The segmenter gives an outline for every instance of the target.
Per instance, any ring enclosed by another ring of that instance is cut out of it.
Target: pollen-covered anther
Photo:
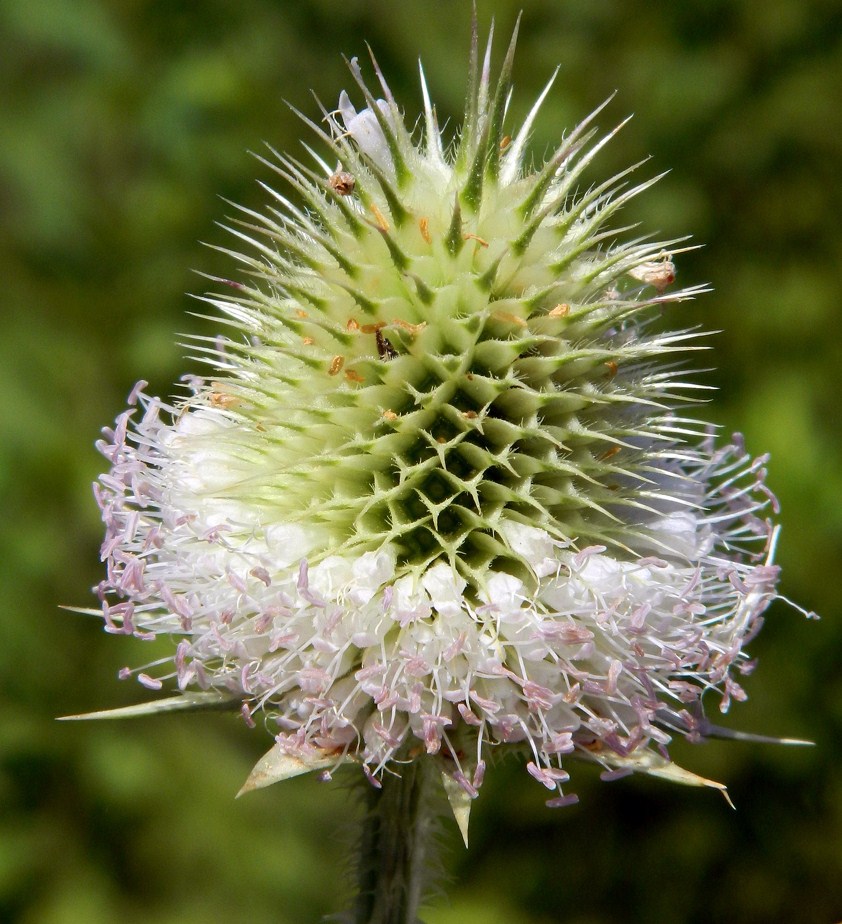
[[[370,203],[370,209],[380,230],[386,233],[390,232],[390,226],[388,221],[380,209],[375,203]]]
[[[428,322],[424,321],[414,324],[401,319],[396,318],[391,320],[391,325],[405,330],[412,335],[417,335],[426,328]]]
[[[354,317],[348,319],[346,323],[346,329],[350,332],[360,331],[361,327],[359,323]]]
[[[615,445],[606,450],[598,456],[600,461],[606,461],[612,458],[621,452],[622,447]]]
[[[566,303],[560,303],[548,312],[548,317],[566,317],[570,312],[570,305]]]
[[[619,367],[617,361],[610,360],[604,363],[608,371],[609,376],[613,378],[617,374]]]
[[[344,373],[345,377],[347,380],[356,384],[360,384],[364,382],[364,377],[357,371],[353,369],[346,369]]]
[[[316,342],[314,338],[309,336],[306,336],[302,338],[302,343],[305,345],[312,345]]]
[[[341,355],[336,355],[332,357],[328,370],[328,374],[331,376],[337,375],[341,370],[346,359]]]
[[[392,421],[397,420],[398,416],[392,409],[387,409],[382,412],[382,416],[385,420]]]
[[[428,244],[432,244],[432,238],[429,231],[429,219],[425,217],[421,217],[418,222],[419,230],[424,241]]]
[[[475,234],[470,232],[465,232],[462,236],[464,240],[473,240],[481,246],[486,248],[489,246],[489,242],[483,238]]]
[[[252,569],[249,574],[260,581],[267,587],[271,586],[272,581],[268,571],[263,567],[259,566]]]
[[[528,324],[526,320],[512,313],[503,311],[494,311],[491,316],[497,320],[523,328],[527,328]]]

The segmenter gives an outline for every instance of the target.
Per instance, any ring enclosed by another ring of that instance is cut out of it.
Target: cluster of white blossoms
[[[252,725],[259,717],[277,739],[251,780],[256,787],[297,772],[357,761],[374,783],[411,759],[436,760],[455,806],[475,798],[491,750],[515,745],[526,755],[528,772],[552,791],[551,806],[575,800],[563,791],[569,754],[597,761],[610,777],[637,769],[688,782],[706,782],[671,765],[665,748],[674,735],[700,738],[710,729],[701,706],[704,693],[717,697],[721,710],[745,696],[736,678],[751,667],[743,651],[775,593],[773,498],[764,485],[764,460],[749,457],[738,438],[719,448],[704,425],[676,414],[698,388],[675,359],[699,334],[691,329],[665,333],[651,321],[701,289],[672,290],[676,242],[624,238],[613,220],[621,206],[654,181],[626,187],[627,172],[581,190],[582,173],[612,134],[593,142],[592,115],[536,170],[528,168],[527,142],[546,89],[513,138],[505,129],[514,41],[495,84],[474,43],[465,121],[453,144],[445,144],[422,75],[423,119],[411,133],[375,63],[379,99],[350,62],[363,106],[357,110],[346,93],[321,126],[307,120],[322,150],[307,148],[309,164],[275,153],[272,166],[292,189],[295,201],[267,187],[274,204],[263,214],[244,210],[233,231],[243,243],[244,281],[215,280],[228,294],[207,295],[231,335],[197,343],[213,372],[188,379],[189,397],[170,404],[145,394],[142,382],[100,448],[111,464],[96,488],[107,531],[103,552],[108,575],[98,588],[108,631],[173,640],[171,656],[131,672],[150,690],[173,685],[180,693],[141,710],[231,705]]]

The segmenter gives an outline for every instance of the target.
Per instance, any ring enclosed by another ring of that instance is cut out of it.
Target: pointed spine
[[[487,134],[487,142],[486,169],[491,180],[496,183],[499,179],[501,151],[501,144],[503,136],[503,125],[512,87],[512,71],[522,13],[519,13],[514,27],[512,36],[501,68],[489,118],[489,126]]]

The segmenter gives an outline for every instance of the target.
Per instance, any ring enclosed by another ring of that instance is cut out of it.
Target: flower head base
[[[550,804],[565,804],[563,756],[576,752],[616,772],[634,769],[705,783],[670,764],[664,749],[673,734],[703,736],[702,693],[718,690],[722,710],[744,694],[734,676],[750,668],[742,651],[775,593],[774,531],[765,514],[775,504],[764,484],[764,459],[752,460],[738,440],[718,449],[702,426],[673,412],[696,387],[675,364],[675,353],[691,347],[695,332],[659,333],[649,321],[699,289],[673,291],[675,242],[617,241],[616,212],[652,181],[626,188],[626,172],[577,195],[584,171],[611,135],[593,144],[592,116],[570,134],[537,173],[527,169],[524,150],[544,92],[513,139],[504,132],[514,41],[494,87],[474,45],[466,119],[453,148],[445,145],[422,77],[424,113],[422,140],[414,139],[375,64],[383,99],[374,98],[354,60],[350,67],[365,105],[358,111],[344,91],[324,130],[306,119],[323,146],[309,166],[279,154],[273,165],[303,206],[270,189],[275,205],[265,215],[245,210],[237,228],[250,283],[219,279],[230,291],[205,298],[226,318],[232,337],[200,346],[213,376],[190,380],[192,395],[172,406],[137,391],[101,448],[112,465],[96,489],[108,531],[103,550],[109,573],[99,589],[108,631],[177,639],[174,658],[139,675],[151,689],[173,679],[183,694],[165,708],[231,701],[251,723],[261,713],[278,738],[251,785],[352,759],[373,779],[414,757],[439,760],[454,805],[477,795],[489,747],[518,743],[529,755],[528,772],[555,793]]]

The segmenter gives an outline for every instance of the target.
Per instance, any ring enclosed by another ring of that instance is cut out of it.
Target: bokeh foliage
[[[302,129],[282,98],[314,116],[310,87],[329,105],[350,82],[339,53],[364,55],[369,40],[408,114],[418,109],[416,59],[421,54],[441,114],[456,120],[461,107],[470,11],[468,0],[5,0],[0,7],[0,483],[0,620],[0,919],[35,924],[243,921],[309,922],[342,908],[343,839],[354,815],[347,789],[302,779],[235,801],[231,798],[269,739],[226,717],[188,717],[105,725],[58,725],[53,716],[137,701],[143,690],[114,680],[118,667],[142,658],[135,641],[104,636],[97,622],[57,610],[57,603],[87,604],[98,573],[100,527],[88,484],[102,469],[91,444],[140,376],[162,395],[190,367],[176,332],[210,330],[188,314],[203,283],[189,271],[235,272],[227,258],[197,243],[227,244],[215,223],[229,211],[218,195],[255,207],[264,199],[252,178],[272,179],[246,152],[264,141],[295,152]],[[842,919],[842,776],[838,771],[842,718],[841,629],[837,582],[842,574],[842,284],[842,106],[842,10],[836,0],[479,0],[481,21],[507,34],[520,7],[525,9],[516,78],[515,119],[559,62],[562,70],[534,140],[536,157],[616,88],[604,128],[633,110],[638,115],[598,161],[598,176],[652,153],[651,171],[674,170],[628,214],[668,237],[690,233],[706,246],[679,259],[682,283],[711,282],[716,292],[683,309],[686,321],[717,330],[708,380],[722,389],[705,413],[725,427],[745,431],[751,449],[772,451],[770,482],[783,502],[783,592],[825,618],[810,624],[779,603],[753,647],[761,666],[747,684],[751,699],[726,719],[733,727],[816,739],[819,747],[798,751],[726,742],[676,748],[674,756],[697,771],[726,781],[739,811],[733,813],[712,794],[635,779],[604,785],[585,767],[574,776],[581,805],[555,813],[544,809],[542,790],[513,762],[494,767],[475,810],[470,853],[463,853],[451,828],[453,881],[446,901],[428,913],[429,924],[609,924],[711,922],[830,922]]]

